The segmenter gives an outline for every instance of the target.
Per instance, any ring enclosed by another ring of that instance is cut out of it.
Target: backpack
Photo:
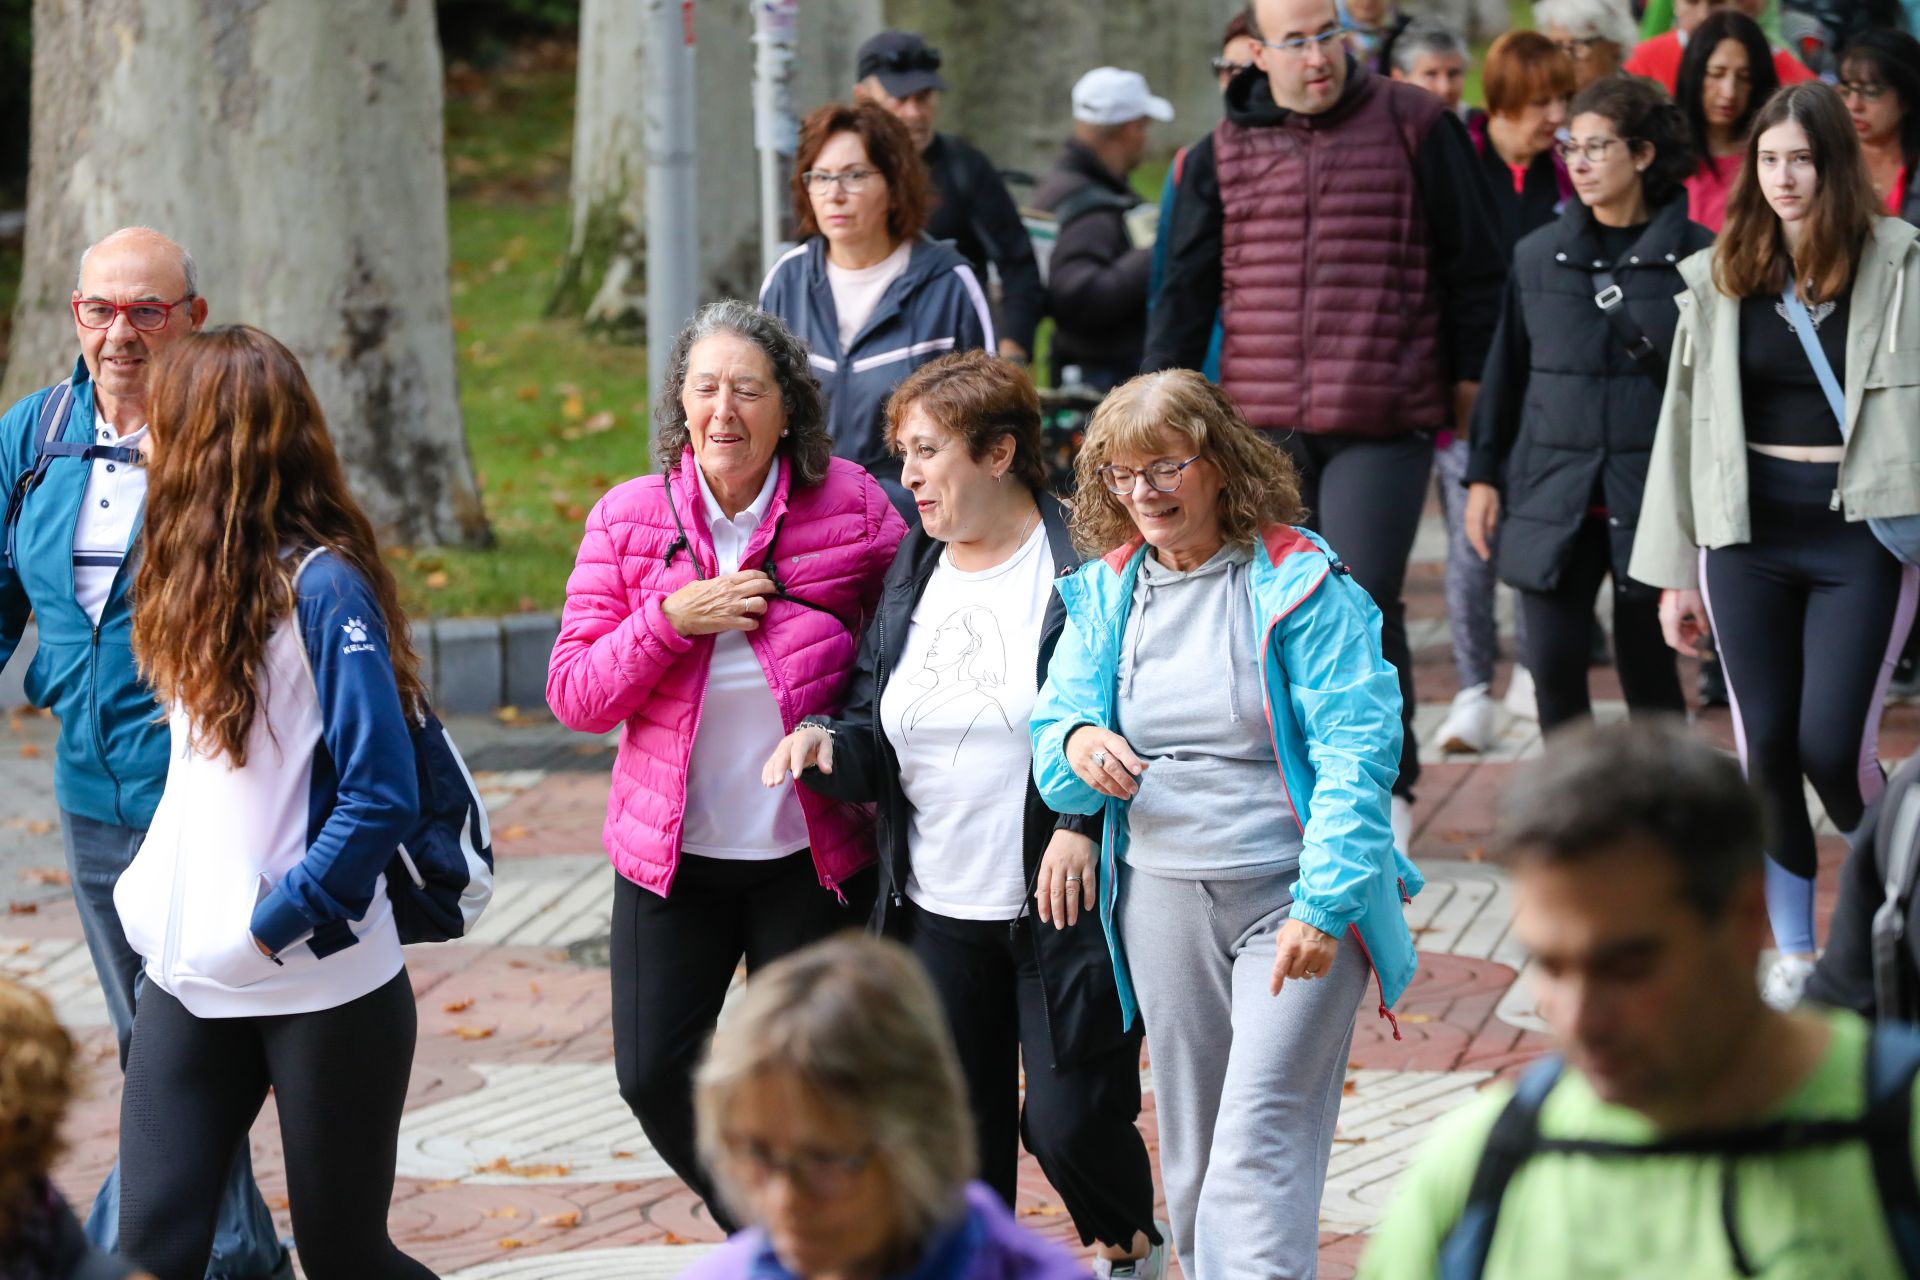
[[[1889,781],[1876,815],[1872,850],[1862,850],[1858,856],[1871,856],[1886,895],[1872,917],[1870,935],[1875,1013],[1878,1019],[1911,1022],[1920,1021],[1920,993],[1911,974],[1910,943],[1916,886],[1920,881],[1920,758],[1900,767]]]
[[[494,865],[488,817],[473,777],[450,735],[431,710],[423,705],[410,713],[409,726],[420,799],[419,820],[397,848],[385,871],[387,890],[401,943],[446,942],[471,933],[493,893]],[[296,590],[300,572],[327,548],[309,550],[293,573]]]
[[[1137,201],[1119,193],[1090,184],[1068,196],[1053,210],[1041,210],[1023,207],[1019,210],[1022,222],[1028,233],[1042,285],[1046,285],[1049,278],[1051,257],[1061,231],[1070,223],[1084,214],[1104,209],[1124,214],[1137,205]]]
[[[1738,1160],[1861,1142],[1868,1149],[1887,1227],[1904,1275],[1920,1276],[1920,1184],[1914,1168],[1912,1090],[1920,1068],[1920,1029],[1882,1024],[1872,1031],[1867,1054],[1867,1104],[1861,1116],[1851,1120],[1788,1120],[1730,1132],[1682,1136],[1643,1146],[1542,1138],[1538,1124],[1541,1105],[1562,1074],[1564,1061],[1556,1055],[1537,1061],[1521,1076],[1514,1094],[1495,1121],[1474,1174],[1463,1214],[1440,1245],[1437,1280],[1475,1280],[1483,1274],[1507,1184],[1530,1158],[1560,1154],[1626,1159],[1679,1155],[1723,1155],[1723,1203],[1732,1205]],[[1729,1242],[1742,1275],[1756,1274],[1743,1253],[1729,1212],[1723,1214]]]
[[[25,497],[43,481],[54,459],[60,457],[77,457],[89,462],[96,458],[137,466],[141,460],[137,447],[100,445],[95,443],[75,444],[60,439],[70,416],[73,400],[72,382],[70,378],[49,389],[42,401],[36,427],[36,442],[32,462],[15,480],[8,493],[8,502],[4,523],[4,566],[16,572],[15,537]]]

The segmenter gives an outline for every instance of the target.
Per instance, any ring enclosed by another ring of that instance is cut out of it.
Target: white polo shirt
[[[690,760],[682,833],[682,851],[705,857],[736,860],[773,860],[809,847],[809,838],[793,782],[770,790],[760,780],[760,770],[785,732],[778,705],[765,673],[744,631],[722,631],[714,635],[710,668]],[[731,520],[724,514],[703,475],[694,467],[714,545],[717,571],[723,575],[737,572],[748,544],[770,508],[778,477],[777,462],[752,503]]]
[[[75,530],[73,545],[73,571],[76,600],[97,627],[114,581],[123,566],[147,493],[147,473],[144,465],[95,459],[92,464]],[[125,436],[119,436],[96,408],[94,442],[110,446],[137,447],[149,432],[146,424]]]

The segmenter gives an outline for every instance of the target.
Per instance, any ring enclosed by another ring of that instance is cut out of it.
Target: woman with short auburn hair
[[[1486,113],[1469,121],[1469,132],[1487,167],[1491,191],[1502,221],[1503,243],[1509,252],[1521,236],[1551,221],[1573,193],[1567,171],[1554,146],[1560,129],[1564,126],[1576,79],[1573,60],[1552,41],[1537,31],[1517,30],[1500,35],[1487,52],[1482,71]]]
[[[844,710],[812,719],[782,741],[767,764],[762,781],[779,787],[796,774],[808,788],[840,801],[878,805],[883,879],[875,926],[909,942],[939,990],[967,1082],[983,1178],[1011,1206],[1022,1135],[1064,1202],[1086,1244],[1097,1244],[1096,1271],[1157,1277],[1164,1272],[1148,1156],[1135,1124],[1141,1105],[1138,1031],[1125,1027],[1103,936],[1090,917],[1095,898],[1093,823],[1048,810],[1033,781],[1029,714],[1066,617],[1053,583],[1079,566],[1063,505],[1045,492],[1038,395],[1024,370],[984,352],[965,352],[926,364],[894,391],[886,416],[920,523],[900,545],[863,644]]]
[[[751,1227],[685,1272],[685,1280],[815,1280],[857,1276],[880,1280],[1073,1280],[1086,1274],[1065,1251],[1022,1228],[992,1190],[970,1181],[975,1162],[961,1070],[933,988],[914,958],[895,942],[844,934],[779,960],[748,985],[715,1034],[698,1074],[697,1123],[701,1151],[730,1207]]]
[[[1325,542],[1294,524],[1303,516],[1294,464],[1253,429],[1221,388],[1190,370],[1141,375],[1112,392],[1095,414],[1078,460],[1074,534],[1090,563],[1057,584],[1067,618],[1032,717],[1034,772],[1042,798],[1057,811],[1098,818],[1103,835],[1097,902],[1127,1022],[1143,1014],[1153,1068],[1162,1170],[1174,1240],[1187,1276],[1239,1275],[1250,1254],[1283,1262],[1317,1256],[1318,1214],[1355,1022],[1370,967],[1380,981],[1382,1018],[1412,977],[1416,957],[1400,904],[1423,880],[1393,843],[1389,813],[1401,742],[1399,677],[1380,651],[1380,611]]]
[[[911,511],[884,428],[884,407],[893,389],[916,368],[942,354],[996,346],[983,284],[952,245],[929,240],[923,233],[932,194],[931,178],[905,126],[877,103],[835,103],[821,106],[803,122],[791,186],[802,242],[776,263],[760,289],[760,306],[781,318],[806,344],[821,384],[835,454],[864,465],[881,480],[904,515]]]
[[[1814,962],[1816,847],[1803,786],[1810,781],[1836,827],[1851,832],[1885,785],[1875,751],[1884,692],[1913,614],[1920,571],[1896,558],[1866,521],[1920,514],[1920,352],[1909,339],[1920,330],[1920,231],[1880,212],[1846,108],[1831,87],[1815,81],[1781,90],[1759,111],[1718,243],[1683,262],[1679,329],[1631,563],[1633,577],[1664,588],[1659,614],[1668,643],[1687,655],[1710,630],[1724,670],[1741,754],[1749,776],[1771,799],[1778,831],[1768,868],[1768,909],[1781,958],[1767,977],[1765,995],[1781,1007],[1796,1001]]]

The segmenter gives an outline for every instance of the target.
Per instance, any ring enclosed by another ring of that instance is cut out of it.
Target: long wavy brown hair
[[[1744,165],[1728,199],[1726,220],[1714,252],[1713,279],[1722,294],[1736,298],[1781,292],[1787,283],[1789,267],[1813,300],[1831,300],[1847,290],[1879,211],[1854,128],[1842,100],[1832,87],[1816,80],[1783,88],[1767,101],[1754,118],[1746,146]],[[1808,212],[1797,259],[1788,252],[1779,219],[1760,188],[1756,157],[1762,134],[1787,121],[1799,124],[1806,134],[1818,179]]]
[[[194,746],[244,765],[270,635],[295,606],[293,575],[301,551],[323,546],[358,571],[374,592],[385,625],[401,704],[413,712],[425,707],[424,692],[393,575],[383,563],[372,526],[350,493],[316,398],[294,354],[260,329],[238,325],[211,329],[178,340],[158,368],[148,411],[155,441],[141,564],[135,582],[133,641],[136,660],[164,703],[179,702],[193,723]]]
[[[76,1087],[75,1046],[42,994],[0,977],[0,1245],[8,1241],[29,1209],[35,1183],[44,1176],[61,1148],[60,1127]]]
[[[1155,453],[1181,443],[1213,462],[1225,480],[1220,499],[1220,527],[1226,542],[1241,545],[1255,544],[1263,529],[1276,524],[1296,524],[1306,518],[1295,464],[1248,423],[1231,397],[1215,383],[1188,369],[1137,376],[1110,393],[1095,412],[1075,464],[1076,490],[1070,527],[1076,545],[1085,556],[1100,556],[1138,536],[1137,528],[1124,506],[1105,486],[1098,470],[1119,453]]]

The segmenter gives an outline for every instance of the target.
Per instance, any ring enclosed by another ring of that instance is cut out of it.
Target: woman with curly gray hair
[[[690,1073],[742,957],[751,971],[807,943],[864,921],[876,888],[870,811],[794,787],[761,787],[758,766],[804,716],[838,713],[854,665],[857,639],[906,527],[877,484],[861,467],[833,456],[806,350],[779,319],[744,302],[727,301],[703,308],[674,342],[656,411],[656,451],[664,473],[632,479],[609,492],[589,515],[550,664],[547,701],[563,724],[590,734],[622,728],[603,839],[615,869],[611,936],[613,1024],[619,1088],[657,1150],[728,1226],[694,1152]]]

